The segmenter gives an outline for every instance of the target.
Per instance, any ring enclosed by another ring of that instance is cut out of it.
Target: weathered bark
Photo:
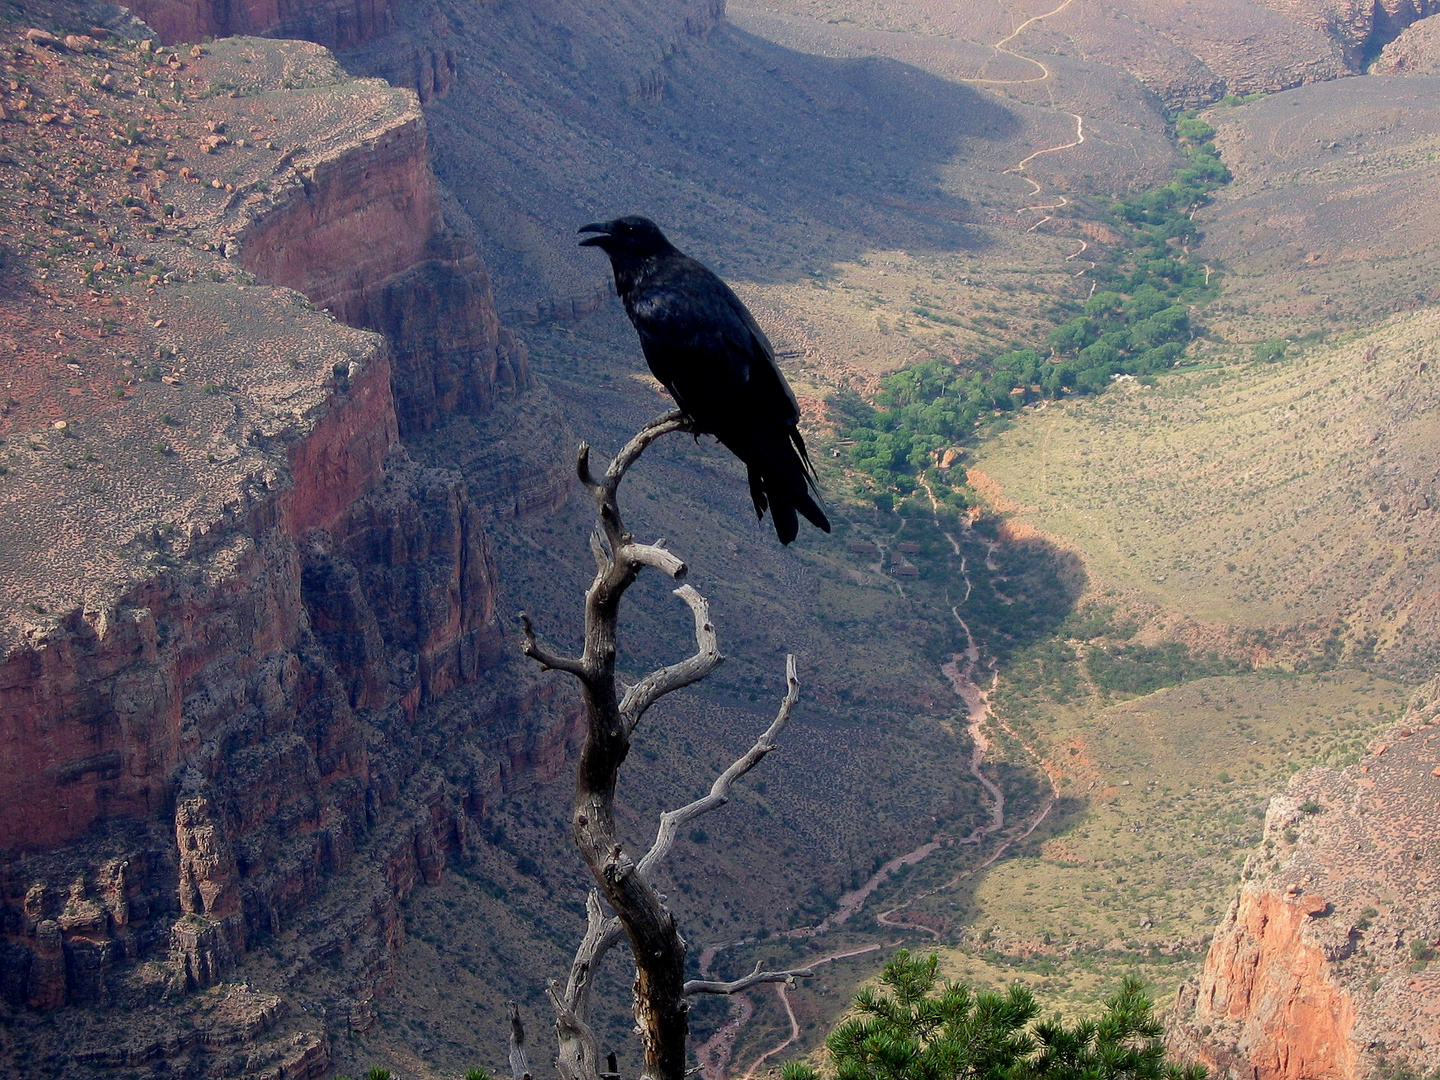
[[[525,1037],[518,1007],[514,1001],[507,1003],[511,1030],[509,1045],[509,1061],[513,1080],[533,1080],[525,1048]]]
[[[522,614],[523,652],[547,668],[568,672],[578,679],[589,726],[578,766],[572,814],[572,835],[598,887],[587,900],[588,925],[563,992],[555,982],[548,990],[557,1015],[558,1067],[564,1080],[598,1080],[600,1055],[588,1018],[592,980],[601,959],[624,933],[635,961],[634,1013],[644,1052],[642,1080],[684,1080],[688,1031],[686,995],[693,992],[728,993],[759,982],[793,978],[810,972],[757,972],[733,984],[684,980],[685,941],[650,877],[682,825],[726,803],[731,785],[771,751],[799,696],[793,656],[787,658],[787,693],[775,720],[753,747],[716,779],[708,795],[664,816],[652,848],[637,865],[620,844],[614,814],[617,776],[629,750],[631,736],[648,709],[663,696],[706,677],[722,662],[706,599],[686,584],[673,593],[691,608],[695,622],[696,652],[684,661],[657,669],[623,692],[616,678],[616,624],[620,599],[646,565],[680,581],[687,566],[660,543],[638,545],[624,527],[616,496],[626,472],[654,440],[672,431],[689,430],[689,422],[678,410],[654,419],[626,444],[597,481],[590,470],[588,445],[580,448],[576,471],[596,501],[600,521],[590,540],[597,568],[585,602],[585,644],[579,659],[553,653],[538,643],[528,617]],[[616,914],[605,915],[600,896]]]

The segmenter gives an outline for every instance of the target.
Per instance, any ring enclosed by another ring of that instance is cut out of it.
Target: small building
[[[917,554],[921,552],[921,547],[919,543],[912,541],[906,541],[896,545],[896,551],[900,553],[909,554]]]
[[[912,563],[906,562],[893,564],[889,571],[892,576],[901,577],[915,577],[920,575],[920,569]]]
[[[856,541],[849,544],[849,549],[851,553],[859,555],[876,556],[880,554],[878,547],[872,543],[864,541]]]

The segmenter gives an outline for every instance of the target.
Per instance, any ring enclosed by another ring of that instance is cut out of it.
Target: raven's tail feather
[[[777,502],[772,505],[772,519],[776,530],[777,536],[782,544],[787,545],[795,539],[798,533],[798,522],[795,508],[787,503]]]
[[[803,515],[811,524],[827,533],[831,531],[830,523],[812,493],[818,494],[813,469],[798,431],[791,429],[785,437],[747,445],[743,456],[735,446],[731,447],[746,461],[751,499],[759,519],[769,510],[780,542],[788,545],[798,536],[798,516]]]
[[[831,528],[828,520],[820,508],[805,490],[797,491],[789,487],[779,488],[772,486],[769,492],[769,500],[777,535],[782,544],[788,545],[796,538],[798,531],[797,511],[818,528],[828,533]]]
[[[753,465],[748,465],[747,469],[750,492],[758,520],[763,518],[768,505],[768,499],[764,488],[762,476]]]
[[[798,486],[793,477],[776,477],[770,474],[762,474],[752,466],[749,471],[752,500],[760,518],[768,506],[780,543],[789,545],[798,535],[798,515],[802,515],[814,526],[828,533],[831,527],[826,515],[801,482]]]
[[[827,533],[831,532],[831,525],[823,511],[809,493],[805,492],[796,502],[796,508],[802,514],[816,527]]]

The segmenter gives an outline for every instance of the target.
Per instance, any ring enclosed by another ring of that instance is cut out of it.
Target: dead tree
[[[596,883],[587,900],[588,924],[564,986],[553,980],[548,992],[556,1013],[558,1069],[563,1080],[595,1080],[615,1074],[613,1059],[602,1075],[598,1044],[589,1023],[593,978],[604,955],[625,936],[636,964],[633,1009],[643,1048],[642,1080],[685,1080],[688,996],[699,993],[735,993],[761,982],[790,981],[811,971],[757,971],[733,982],[684,979],[685,942],[653,879],[681,827],[727,802],[732,785],[772,750],[798,698],[799,687],[793,655],[786,658],[787,691],[773,722],[748,751],[715,779],[707,795],[662,816],[652,848],[636,862],[618,837],[614,811],[618,772],[628,753],[632,736],[647,710],[662,697],[708,676],[722,661],[706,598],[684,583],[673,592],[693,613],[697,651],[685,660],[659,668],[631,686],[622,686],[616,675],[616,626],[620,600],[643,568],[652,567],[681,582],[687,566],[663,544],[639,544],[625,528],[617,502],[618,486],[649,444],[671,432],[690,430],[684,414],[674,410],[646,424],[618,453],[598,480],[591,472],[588,445],[580,446],[576,473],[596,502],[599,520],[590,540],[597,571],[585,597],[583,654],[577,658],[558,654],[539,644],[529,619],[521,613],[522,651],[545,668],[566,672],[578,679],[588,727],[578,766],[572,814],[572,836]],[[512,1014],[512,1073],[527,1070],[517,1012]]]

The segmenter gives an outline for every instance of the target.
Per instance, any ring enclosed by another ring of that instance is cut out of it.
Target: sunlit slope
[[[1025,44],[1034,52],[1053,55],[1093,71],[1105,68],[1123,71],[1173,107],[1213,101],[1225,92],[1249,93],[1339,77],[1355,70],[1351,32],[1367,22],[1362,16],[1351,26],[1328,22],[1304,1],[1286,13],[1258,0],[1208,0],[1202,5],[1183,0],[1028,0],[1020,4],[959,3],[922,0],[747,0],[730,6],[731,18],[762,11],[773,17],[830,24],[862,41],[888,36],[906,40],[897,45],[920,53],[916,40],[931,39],[931,53],[950,52],[954,66],[970,61],[963,74],[988,79],[1033,79],[1035,68],[992,46],[1028,22]]]
[[[1301,764],[1355,761],[1371,735],[1397,716],[1409,691],[1401,684],[1350,670],[1311,676],[1255,674],[1203,679],[1116,704],[1041,708],[1013,721],[1022,734],[1042,749],[1059,775],[1061,799],[1054,816],[1024,850],[996,864],[972,885],[925,900],[918,907],[970,925],[957,948],[945,952],[947,965],[956,975],[999,986],[1017,978],[1033,984],[1048,1006],[1083,1012],[1116,986],[1124,972],[1139,972],[1163,998],[1189,975],[1260,832],[1268,797]]]
[[[1236,179],[1196,216],[1205,234],[1205,253],[1228,269],[1228,293],[1210,312],[1212,330],[1221,338],[1242,342],[1321,331],[1332,334],[1360,324],[1370,325],[1394,311],[1415,309],[1440,299],[1440,221],[1434,212],[1440,178],[1440,78],[1365,76],[1293,89],[1237,108],[1216,108],[1206,115],[1218,130],[1217,144]]]
[[[1275,631],[1262,646],[1328,652],[1331,659],[1374,653],[1399,670],[1419,673],[1434,669],[1440,626],[1440,371],[1436,359],[1440,313],[1432,310],[1398,318],[1371,334],[1274,364],[1246,364],[1169,379],[1152,388],[1136,384],[1096,399],[1074,400],[1039,411],[977,452],[977,470],[998,483],[1000,505],[1019,504],[1019,516],[1082,555],[1094,591],[1114,590],[1185,621]]]

